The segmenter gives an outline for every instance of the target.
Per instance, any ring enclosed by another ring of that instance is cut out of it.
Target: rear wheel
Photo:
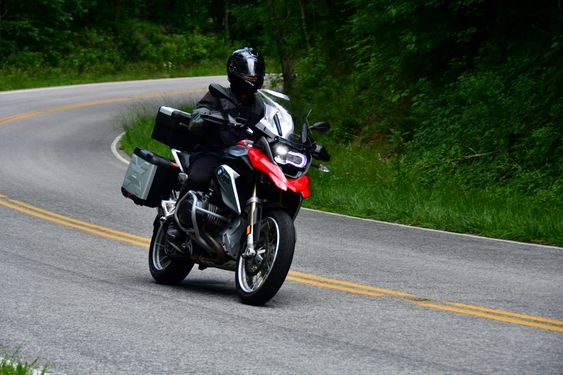
[[[166,239],[166,231],[167,225],[158,223],[158,220],[155,220],[155,226],[149,250],[149,269],[152,276],[157,283],[172,285],[177,284],[184,280],[193,267],[194,263],[185,258],[179,257],[177,251],[170,245]]]
[[[272,298],[278,291],[284,282],[292,262],[295,245],[295,231],[292,219],[286,212],[278,210],[265,211],[259,226],[260,230],[258,241],[255,245],[256,255],[252,256],[239,258],[236,273],[236,285],[237,291],[243,302],[252,305],[262,305]]]

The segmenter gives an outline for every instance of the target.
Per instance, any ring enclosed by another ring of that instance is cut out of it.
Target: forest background
[[[225,74],[225,60],[235,47],[254,46],[265,56],[269,72],[282,73],[284,90],[294,97],[304,98],[313,105],[312,120],[329,120],[334,128],[322,138],[333,155],[333,173],[314,175],[317,187],[308,206],[390,221],[520,240],[563,245],[563,16],[561,0],[392,0],[210,0],[0,0],[0,90],[70,83],[215,74]]]

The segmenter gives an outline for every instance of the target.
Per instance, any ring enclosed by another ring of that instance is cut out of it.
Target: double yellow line
[[[511,323],[559,332],[563,332],[563,321],[526,314],[517,313],[503,310],[465,304],[454,302],[444,302],[442,303],[430,301],[426,302],[423,301],[419,302],[415,301],[416,304],[420,306],[430,308],[459,313],[476,316],[499,321]]]
[[[144,247],[148,247],[150,243],[150,239],[105,227],[72,218],[49,211],[26,203],[18,200],[12,199],[0,194],[0,205],[46,220],[62,225],[70,227],[104,237],[117,240]]]
[[[404,301],[423,307],[475,316],[500,321],[512,323],[555,331],[563,332],[563,321],[531,315],[512,312],[498,309],[447,301],[442,302],[426,298],[419,297],[409,293],[385,289],[344,281],[327,278],[303,273],[291,270],[287,279],[294,281],[337,290],[376,297],[397,297]]]
[[[490,308],[454,302],[440,301],[419,297],[410,293],[392,290],[314,275],[291,270],[288,275],[287,280],[329,289],[372,297],[382,297],[393,298],[422,307],[474,316],[553,331],[563,332],[563,321],[554,319]],[[100,236],[147,248],[150,243],[150,238],[138,236],[58,214],[0,194],[0,205],[30,215],[62,225]]]
[[[290,271],[287,279],[298,282],[332,289],[375,297],[380,297],[388,295],[401,297],[414,298],[416,296],[409,293],[396,291],[365,285],[318,276],[295,271]]]

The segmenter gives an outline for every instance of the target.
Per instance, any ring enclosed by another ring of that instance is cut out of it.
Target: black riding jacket
[[[234,145],[239,141],[248,137],[245,129],[226,125],[220,125],[209,123],[202,118],[202,115],[216,113],[220,113],[225,118],[229,115],[236,119],[238,123],[244,124],[251,128],[260,121],[264,114],[264,104],[257,94],[253,94],[248,103],[243,105],[229,87],[227,90],[236,105],[226,99],[220,99],[213,96],[208,92],[196,105],[194,111],[193,109],[190,129],[192,133],[199,136],[202,147],[209,150],[220,150]]]

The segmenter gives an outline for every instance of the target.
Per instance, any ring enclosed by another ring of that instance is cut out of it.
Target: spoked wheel
[[[279,290],[286,277],[292,262],[295,244],[295,231],[293,221],[286,212],[279,210],[265,211],[259,227],[260,228],[259,239],[255,245],[256,255],[252,256],[239,258],[236,274],[236,288],[243,302],[252,305],[262,305],[272,298]]]
[[[186,277],[193,267],[194,263],[186,259],[178,258],[176,250],[166,241],[166,224],[161,225],[157,224],[155,227],[150,246],[149,253],[149,269],[153,278],[158,283],[172,285],[178,284]]]

